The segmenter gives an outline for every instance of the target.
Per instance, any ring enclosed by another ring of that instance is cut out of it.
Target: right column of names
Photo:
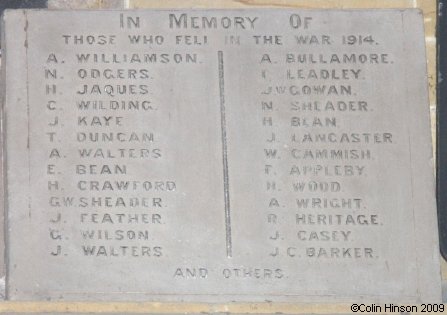
[[[380,84],[380,77],[389,75],[393,70],[393,56],[381,46],[381,39],[368,33],[359,34],[315,35],[297,32],[292,38],[280,36],[255,36],[255,43],[262,48],[257,58],[262,89],[257,92],[256,100],[258,111],[255,116],[261,127],[264,147],[258,152],[266,164],[260,170],[265,179],[264,217],[268,227],[265,237],[269,245],[269,257],[301,259],[331,259],[372,260],[380,257],[379,242],[374,241],[383,231],[384,219],[381,211],[373,201],[375,189],[370,185],[377,185],[386,173],[380,153],[394,145],[394,135],[386,123],[378,121],[389,101],[380,90],[389,90],[390,86]],[[285,43],[291,48],[288,53],[283,50]]]

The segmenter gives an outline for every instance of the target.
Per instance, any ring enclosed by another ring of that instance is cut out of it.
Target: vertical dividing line
[[[25,44],[24,42],[25,50],[25,54],[26,76],[26,92],[27,114],[27,146],[28,168],[28,186],[29,190],[28,201],[28,216],[30,219],[32,214],[31,205],[31,154],[30,131],[30,124],[31,126],[30,117],[30,109],[29,86],[29,65],[28,48],[29,44],[28,35],[28,31],[29,23],[27,17],[27,13],[23,10],[25,17],[25,25],[24,29],[25,33]]]
[[[222,147],[223,167],[224,189],[225,215],[226,241],[226,249],[227,257],[230,258],[232,257],[232,246],[231,223],[230,200],[229,193],[229,180],[228,169],[227,146],[226,121],[225,112],[225,106],[224,83],[224,69],[223,52],[218,50],[218,59],[219,81],[220,107],[221,121]]]

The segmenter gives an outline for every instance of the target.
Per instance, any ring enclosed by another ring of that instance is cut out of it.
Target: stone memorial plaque
[[[3,18],[5,58],[2,62],[5,87],[3,111],[7,264],[7,299],[130,300],[215,302],[384,301],[438,301],[440,297],[440,276],[422,16],[418,10],[233,10],[69,11],[19,10],[6,12]]]

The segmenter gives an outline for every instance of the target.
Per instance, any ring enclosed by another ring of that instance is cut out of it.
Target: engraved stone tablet
[[[384,301],[436,301],[440,299],[440,277],[422,17],[418,10],[320,11],[314,10],[59,11],[8,11],[4,16],[4,97],[5,205],[7,221],[7,299],[130,300],[215,302]]]

